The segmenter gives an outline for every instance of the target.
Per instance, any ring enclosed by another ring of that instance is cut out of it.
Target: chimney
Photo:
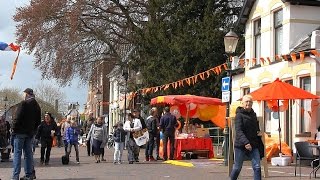
[[[312,32],[311,41],[311,49],[320,49],[320,30],[316,30]]]

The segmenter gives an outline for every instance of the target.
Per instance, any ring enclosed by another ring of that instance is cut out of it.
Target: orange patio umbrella
[[[319,97],[304,90],[300,88],[298,88],[288,83],[280,81],[278,77],[275,81],[256,90],[250,93],[251,97],[252,96],[253,100],[260,101],[276,100],[278,105],[278,115],[279,113],[279,101],[282,100],[306,99],[318,99]],[[279,133],[280,153],[281,151],[281,138],[280,115],[279,118],[279,125],[278,123],[279,129]]]

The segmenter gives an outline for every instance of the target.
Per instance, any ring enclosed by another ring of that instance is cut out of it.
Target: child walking
[[[78,146],[79,142],[78,141],[78,137],[80,133],[79,127],[78,129],[77,127],[77,123],[73,120],[71,120],[70,124],[71,126],[67,128],[66,133],[66,140],[68,144],[67,155],[69,158],[69,154],[70,156],[72,146],[74,146],[74,147],[76,154],[76,158],[77,164],[80,164],[79,157],[79,150]]]
[[[123,128],[123,124],[122,122],[118,122],[117,127],[114,132],[113,135],[114,140],[115,144],[114,159],[114,164],[121,164],[123,150],[124,148],[125,137],[127,133]]]

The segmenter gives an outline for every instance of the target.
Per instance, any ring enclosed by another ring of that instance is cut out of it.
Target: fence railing
[[[219,158],[219,157],[223,157],[223,144],[224,138],[223,129],[219,127],[212,127],[207,129],[209,129],[210,139],[211,137],[212,141],[214,148],[214,157]]]

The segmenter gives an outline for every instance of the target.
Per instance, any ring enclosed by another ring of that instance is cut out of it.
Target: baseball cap
[[[26,88],[23,92],[28,93],[26,94],[33,95],[34,94],[33,91],[34,90],[30,88]]]

